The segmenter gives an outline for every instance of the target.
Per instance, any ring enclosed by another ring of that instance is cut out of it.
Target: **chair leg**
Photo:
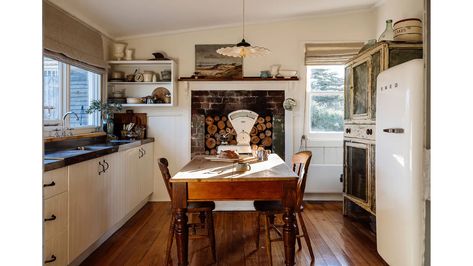
[[[169,265],[171,256],[170,255],[174,236],[175,222],[174,215],[172,215],[170,224],[169,233],[167,241],[164,264],[165,266]]]
[[[213,262],[216,262],[216,246],[215,237],[214,224],[212,211],[208,211],[207,213],[206,211],[207,217],[207,227],[210,244],[211,251],[213,260]]]
[[[258,251],[259,247],[260,233],[260,222],[261,214],[262,213],[258,212],[256,224],[256,248]]]
[[[303,219],[302,217],[302,213],[300,212],[298,212],[298,215],[299,221],[301,225],[305,241],[308,247],[311,259],[311,262],[314,262],[315,258],[312,248],[309,236]]]
[[[298,250],[301,250],[302,248],[300,237],[297,237],[298,236],[300,236],[299,226],[296,220],[296,238],[296,239],[298,247]]]
[[[199,218],[201,223],[201,228],[203,229],[205,226],[206,213],[203,211],[202,210],[199,214]]]
[[[265,231],[266,247],[266,251],[269,263],[269,265],[273,266],[272,265],[272,254],[271,249],[270,230],[270,219],[269,215],[265,215]]]

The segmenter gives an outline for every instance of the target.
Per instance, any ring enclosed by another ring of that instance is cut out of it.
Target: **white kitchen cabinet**
[[[67,167],[63,167],[52,171],[45,172],[43,176],[43,195],[44,199],[43,203],[44,207],[43,215],[44,239],[44,261],[45,265],[66,265],[68,261],[68,206]]]
[[[68,260],[67,253],[68,252],[67,239],[68,235],[67,230],[57,233],[55,237],[44,240],[44,265],[50,266],[63,266],[68,264]]]
[[[53,196],[61,193],[67,191],[67,167],[63,167],[63,168],[56,169],[51,171],[45,172],[43,176],[43,199],[47,199]]]
[[[109,196],[106,190],[106,176],[104,172],[105,167],[103,162],[103,158],[97,158],[69,166],[69,254],[70,262],[84,251],[102,235],[106,229],[106,219],[103,218],[107,208],[105,198]]]
[[[106,167],[106,171],[102,174],[105,182],[104,201],[105,208],[103,217],[105,220],[106,228],[110,228],[122,219],[126,215],[125,208],[125,193],[124,152],[118,152],[102,157],[101,158]]]
[[[136,206],[153,192],[154,182],[153,152],[153,143],[149,143],[126,151],[125,159],[126,161],[125,171],[126,201],[126,211],[127,213],[134,209]]]
[[[145,198],[149,196],[153,192],[154,186],[154,168],[153,164],[154,156],[154,143],[149,143],[142,146],[143,156],[140,161],[141,183],[142,187],[141,192],[142,197]]]
[[[140,195],[140,171],[139,162],[141,158],[141,147],[138,147],[125,151],[125,188],[126,186],[125,193],[125,206],[126,214],[133,210],[134,207],[139,203]]]

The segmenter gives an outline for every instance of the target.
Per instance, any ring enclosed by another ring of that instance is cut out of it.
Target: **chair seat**
[[[263,212],[282,213],[284,212],[284,208],[281,201],[254,201],[254,206],[257,212],[258,211]],[[303,210],[303,205],[301,205],[299,210],[296,209],[295,211],[298,212],[302,212]]]
[[[284,208],[283,207],[282,202],[278,201],[254,201],[254,206],[256,210],[257,211],[264,212],[268,212],[279,213],[284,212]]]
[[[188,210],[188,212],[192,212],[207,211],[211,211],[215,209],[215,203],[212,201],[205,201],[203,202],[189,202],[187,206]]]

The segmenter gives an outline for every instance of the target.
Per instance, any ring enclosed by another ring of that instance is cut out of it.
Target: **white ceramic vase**
[[[123,43],[114,43],[113,46],[113,55],[116,60],[121,60],[125,55],[125,49],[127,44]]]

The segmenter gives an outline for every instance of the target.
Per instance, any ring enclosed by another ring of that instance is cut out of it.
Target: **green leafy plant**
[[[111,118],[114,112],[117,112],[122,110],[122,105],[120,104],[115,104],[103,103],[99,100],[95,100],[91,101],[90,105],[86,111],[87,114],[91,114],[95,112],[100,112],[103,120],[105,121],[107,118]]]

